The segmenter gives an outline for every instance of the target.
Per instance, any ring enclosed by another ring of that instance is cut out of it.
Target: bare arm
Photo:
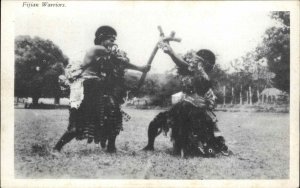
[[[126,63],[126,67],[127,69],[136,70],[142,72],[148,72],[150,70],[150,66],[146,65],[147,66],[139,66],[132,64],[129,62]]]
[[[187,68],[188,66],[188,64],[180,55],[176,54],[170,45],[166,43],[163,44],[163,49],[165,53],[169,55],[175,64],[179,67]]]
[[[131,63],[130,62],[129,58],[127,57],[125,52],[121,51],[119,51],[118,55],[116,57],[120,60],[125,64],[125,68],[128,69],[134,70],[142,72],[148,72],[150,69],[150,65],[142,66],[138,66]]]
[[[86,55],[85,56],[82,64],[81,67],[85,67],[89,65],[92,62],[96,60],[100,57],[108,54],[109,52],[105,47],[101,46],[95,46],[93,47],[87,51]]]

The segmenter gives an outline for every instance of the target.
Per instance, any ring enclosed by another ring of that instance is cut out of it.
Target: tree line
[[[290,17],[289,12],[271,12],[270,17],[278,23],[266,30],[262,41],[255,50],[249,52],[231,62],[231,66],[232,70],[224,70],[217,63],[211,76],[213,83],[213,87],[219,104],[247,104],[259,102],[260,98],[260,93],[266,88],[275,87],[287,93],[290,93]],[[59,98],[68,96],[69,91],[60,89],[58,81],[58,76],[64,73],[64,68],[69,64],[69,59],[56,44],[49,40],[46,40],[39,37],[21,36],[15,37],[15,97],[32,97],[34,105],[38,103],[38,99],[42,97],[55,98],[55,102],[59,104]],[[149,74],[144,84],[136,96],[140,97],[145,96],[151,96],[152,105],[158,105],[162,106],[170,104],[171,100],[170,96],[175,93],[181,91],[180,82],[178,76],[173,69],[163,74]],[[136,85],[140,75],[131,72],[126,75],[126,89],[131,91],[133,85]]]

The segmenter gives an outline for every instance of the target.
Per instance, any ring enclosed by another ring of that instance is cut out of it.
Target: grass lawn
[[[155,152],[145,152],[141,150],[147,144],[147,132],[148,124],[160,110],[147,110],[125,109],[125,111],[133,117],[129,122],[124,123],[124,129],[117,138],[117,153],[113,154],[107,153],[95,144],[86,144],[86,140],[80,141],[73,140],[62,149],[61,156],[56,157],[50,154],[50,150],[55,144],[67,128],[68,122],[68,110],[35,110],[15,109],[15,172],[16,178],[71,178],[150,179],[287,179],[289,175],[289,114],[273,113],[222,112],[216,113],[219,120],[218,124],[221,131],[226,140],[227,144],[234,154],[228,157],[220,156],[213,158],[190,157],[185,159],[172,155],[172,146],[169,136],[158,135],[155,144]]]

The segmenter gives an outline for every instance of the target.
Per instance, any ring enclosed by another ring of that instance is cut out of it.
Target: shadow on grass
[[[30,105],[25,105],[24,108],[27,109],[68,109],[69,107],[69,105],[63,105],[47,104],[28,104]]]
[[[34,143],[36,144],[32,144],[31,148],[31,152],[33,155],[37,155],[36,154],[40,156],[46,156],[50,154],[50,150],[49,146],[45,145],[47,144],[38,143]]]

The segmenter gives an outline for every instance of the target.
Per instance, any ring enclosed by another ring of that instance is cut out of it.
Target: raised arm
[[[170,45],[166,43],[164,43],[163,46],[163,51],[170,56],[173,61],[178,67],[187,68],[188,66],[188,64],[180,55],[176,54]]]

